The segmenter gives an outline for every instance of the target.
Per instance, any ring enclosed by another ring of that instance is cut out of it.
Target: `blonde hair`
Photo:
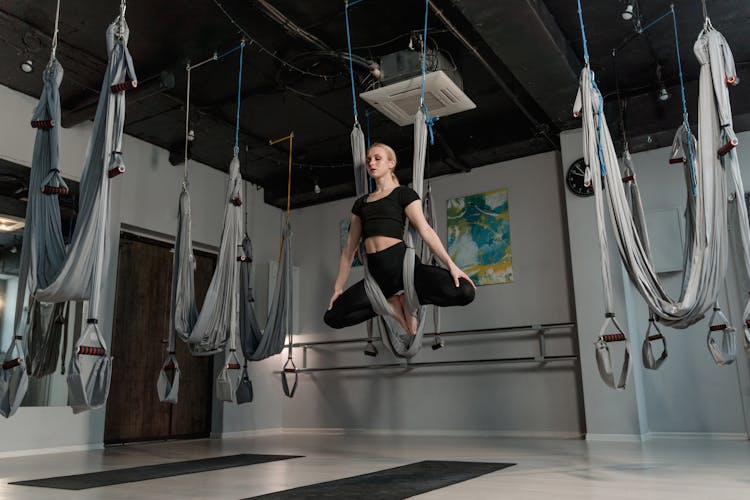
[[[371,144],[367,151],[368,154],[373,149],[377,147],[382,149],[385,151],[387,159],[394,162],[394,168],[391,172],[391,176],[394,181],[397,185],[400,185],[399,179],[395,174],[395,165],[397,165],[397,157],[395,151],[391,147],[386,144],[378,142],[374,142],[376,143]]]

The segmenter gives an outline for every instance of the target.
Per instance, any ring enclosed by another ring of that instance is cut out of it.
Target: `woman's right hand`
[[[329,305],[328,310],[331,310],[336,299],[343,293],[343,289],[339,288],[336,288],[329,302]]]

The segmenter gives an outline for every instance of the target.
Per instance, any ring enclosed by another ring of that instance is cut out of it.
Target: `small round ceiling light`
[[[658,100],[662,102],[666,102],[670,99],[671,95],[668,90],[664,85],[663,82],[660,86],[658,93]]]
[[[30,59],[28,59],[21,63],[20,68],[23,72],[27,73],[31,73],[33,70],[33,61]]]
[[[628,21],[633,19],[634,15],[634,7],[632,3],[628,2],[625,8],[622,12],[621,15],[622,19]]]

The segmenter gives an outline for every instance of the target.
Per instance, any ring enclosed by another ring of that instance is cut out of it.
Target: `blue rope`
[[[579,20],[582,38],[585,65],[588,66],[589,64],[589,56],[586,37],[585,30],[582,13],[581,0],[577,0]]]
[[[663,19],[669,16],[674,14],[673,5],[672,8],[657,18],[653,20],[644,27],[640,28],[638,31],[639,34],[642,34]]]
[[[589,69],[592,84],[594,89],[599,97],[599,104],[597,112],[597,130],[599,138],[597,142],[597,148],[601,174],[602,176],[606,176],[607,172],[602,146],[603,139],[602,134],[604,117],[603,119],[603,98],[599,89],[595,81],[593,72]]]
[[[671,5],[671,13],[673,17],[673,23],[678,66],[680,82],[681,97],[683,112],[683,120],[687,134],[688,158],[694,195],[697,194],[697,185],[692,147],[692,135],[690,127],[686,102],[684,80],[680,53],[679,40],[676,19],[676,14],[674,9],[674,5]]]
[[[244,51],[245,41],[243,40],[239,46],[240,52],[238,79],[237,107],[236,112],[235,140],[234,149],[234,155],[237,156],[239,152],[239,139],[240,117],[241,96],[242,84],[243,55]],[[233,51],[237,49],[232,49]]]
[[[578,14],[581,32],[584,55],[585,65],[589,73],[590,79],[592,86],[599,98],[599,104],[597,112],[597,130],[598,134],[597,149],[600,166],[601,175],[606,177],[606,165],[601,144],[602,142],[603,116],[603,98],[596,84],[594,72],[591,71],[589,63],[589,56],[581,3],[581,0],[577,0],[578,10]]]
[[[421,91],[420,106],[424,106],[425,90],[426,61],[427,34],[429,5],[429,0],[425,0],[425,6],[424,24],[422,44],[421,72]]]
[[[352,58],[352,52],[349,17],[348,12],[349,7],[361,2],[362,0],[354,0],[353,2],[345,1],[345,13],[346,31],[350,74],[352,98],[353,105],[354,123],[358,124],[358,111],[357,107],[355,85]]]
[[[242,41],[241,44],[231,49],[230,49],[223,53],[219,55],[214,56],[214,60],[218,60],[244,47],[245,43],[246,42]]]
[[[426,66],[427,35],[428,29],[429,0],[425,0],[425,6],[424,23],[422,45],[421,72],[421,92],[420,105],[424,111],[425,117],[425,123],[428,128],[430,139],[430,144],[434,146],[434,135],[433,128],[435,123],[439,117],[430,117],[429,111],[425,101],[425,88]]]

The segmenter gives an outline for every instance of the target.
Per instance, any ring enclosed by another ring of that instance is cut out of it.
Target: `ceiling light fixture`
[[[27,73],[31,73],[33,70],[33,61],[30,59],[28,59],[21,63],[20,68],[23,72]]]
[[[319,185],[317,179],[314,184],[314,193],[316,194],[320,194],[321,190],[321,189]]]
[[[662,68],[660,64],[657,64],[656,71],[656,77],[658,85],[657,97],[659,101],[664,102],[668,101],[670,99],[671,95],[665,85],[662,75]]]
[[[633,19],[634,15],[634,7],[632,2],[627,2],[625,9],[622,11],[621,16],[623,20],[629,21]]]
[[[664,102],[668,101],[671,97],[671,95],[668,90],[665,86],[663,82],[662,82],[659,89],[658,94],[658,100],[662,102]]]

